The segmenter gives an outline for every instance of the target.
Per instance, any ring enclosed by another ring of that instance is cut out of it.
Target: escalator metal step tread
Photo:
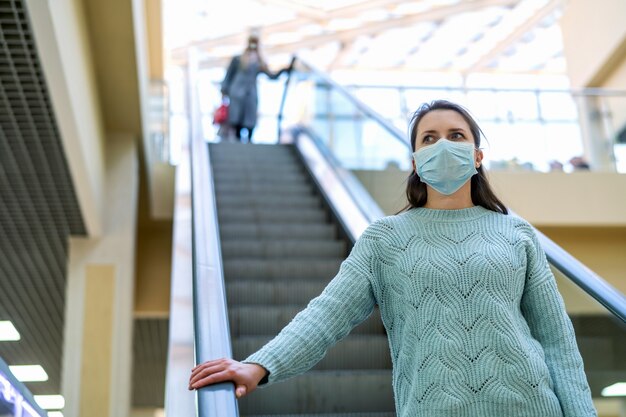
[[[288,224],[226,224],[220,225],[221,239],[242,238],[295,238],[320,239],[334,239],[336,236],[336,226],[331,224],[290,223]]]
[[[255,306],[229,306],[229,322],[232,337],[237,337],[243,335],[277,335],[295,316],[300,311],[306,307],[305,305],[286,305],[282,306],[265,306],[261,307]],[[366,320],[353,329],[351,334],[385,334],[385,330],[382,323],[377,308]]]
[[[319,280],[313,281],[297,281],[291,280],[287,281],[283,280],[270,281],[248,280],[229,280],[226,286],[226,290],[228,305],[232,307],[236,306],[291,305],[295,304],[300,305],[305,305],[312,299],[320,294],[326,286],[328,282]]]
[[[252,207],[246,207],[242,208],[234,208],[230,210],[226,210],[218,214],[219,223],[235,223],[237,224],[254,222],[259,223],[324,223],[327,217],[326,212],[321,208],[287,209],[260,209]]]
[[[321,207],[321,200],[319,196],[313,195],[290,195],[276,196],[272,195],[269,199],[267,195],[235,194],[229,195],[216,195],[216,203],[219,210],[224,207],[236,206],[243,207],[251,206],[258,207],[308,207],[312,206],[317,207]]]
[[[224,269],[229,318],[234,358],[241,360],[260,348],[279,333],[313,298],[320,294],[337,272],[348,251],[348,244],[339,238],[337,225],[331,222],[322,199],[292,146],[272,145],[210,144]],[[348,336],[329,349],[324,358],[309,371],[288,381],[260,389],[238,401],[241,417],[396,417],[392,390],[391,361],[387,338],[379,311],[376,307],[373,314],[352,330]]]
[[[367,335],[351,334],[329,349],[324,358],[311,369],[316,370],[358,370],[371,369],[376,370],[391,369],[391,359],[389,351],[387,335]],[[244,336],[233,339],[232,345],[234,358],[240,360],[244,359],[259,349],[273,338],[270,336]]]
[[[328,280],[337,274],[341,263],[341,259],[327,259],[305,260],[300,259],[296,260],[291,259],[287,260],[282,259],[278,260],[254,259],[239,259],[235,260],[227,260],[223,261],[224,277],[227,279],[233,278],[262,279],[279,279],[286,278],[297,279]]]
[[[392,375],[391,370],[334,370],[330,371],[310,371],[287,381],[256,390],[253,394],[239,400],[239,409],[241,413],[272,414],[323,413],[334,412],[352,413],[361,412],[391,412],[395,410],[392,389]]]
[[[262,415],[254,414],[255,415],[247,414],[242,414],[241,417],[396,417],[396,412],[383,412],[371,413],[367,412],[365,413],[335,413],[313,414],[266,414]]]
[[[262,171],[256,170],[252,172],[241,172],[236,174],[232,173],[222,173],[214,176],[214,185],[222,188],[242,186],[254,186],[271,185],[275,187],[282,186],[287,187],[302,186],[307,188],[311,187],[311,181],[300,173],[291,173],[288,175],[271,175]]]
[[[277,239],[270,241],[266,241],[251,239],[233,239],[231,240],[222,240],[221,244],[222,254],[224,261],[233,258],[262,259],[287,258],[293,259],[314,258],[344,258],[347,250],[346,242],[333,240],[322,240],[316,241],[288,239]]]
[[[244,183],[236,185],[232,184],[222,185],[216,183],[215,190],[220,196],[237,195],[244,193],[247,194],[259,194],[267,196],[268,193],[275,193],[279,195],[283,194],[294,195],[313,195],[313,187],[309,184],[291,184],[287,185],[281,184],[246,184]]]

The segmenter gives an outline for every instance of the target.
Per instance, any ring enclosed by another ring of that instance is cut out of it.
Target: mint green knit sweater
[[[323,358],[327,350],[369,316],[377,303],[389,338],[393,368],[393,387],[398,417],[567,417],[596,415],[572,326],[543,251],[531,226],[524,220],[476,206],[458,210],[415,209],[377,221],[366,229],[330,284],[270,342],[242,362],[262,364],[270,373],[266,386],[305,372]]]

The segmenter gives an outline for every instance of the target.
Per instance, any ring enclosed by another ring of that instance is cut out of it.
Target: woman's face
[[[456,111],[443,109],[431,111],[422,117],[418,125],[415,140],[415,151],[435,143],[442,137],[454,142],[467,142],[475,145],[475,141],[467,121]],[[483,154],[482,150],[475,150],[475,164],[476,168],[480,167],[483,158]],[[413,170],[416,171],[415,163],[413,160]]]
[[[454,142],[463,142],[474,143],[474,138],[471,132],[469,124],[466,121],[460,114],[452,110],[434,110],[423,116],[418,125],[415,140],[415,151],[426,146],[434,144],[442,137]]]

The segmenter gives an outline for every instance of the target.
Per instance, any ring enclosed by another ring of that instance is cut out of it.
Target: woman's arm
[[[544,252],[540,245],[535,233],[529,225],[528,230],[530,238],[527,248],[527,271],[525,288],[521,303],[522,312],[527,321],[533,337],[541,343],[545,353],[545,358],[554,386],[555,393],[559,399],[565,417],[584,417],[597,415],[592,400],[590,389],[584,372],[583,361],[578,349],[572,324],[566,312],[564,302],[557,288],[555,278],[550,269]]]
[[[276,79],[285,72],[288,71],[288,68],[284,68],[280,70],[277,72],[272,72],[264,61],[261,61],[260,69],[260,73],[261,72],[268,76],[270,79],[274,80]]]
[[[261,387],[266,381],[268,385],[304,373],[322,359],[329,348],[348,334],[350,330],[363,321],[372,313],[376,302],[372,289],[371,280],[374,279],[371,266],[374,260],[376,241],[371,231],[377,226],[371,225],[356,243],[350,255],[342,264],[338,273],[320,295],[309,303],[306,309],[297,314],[293,320],[272,340],[257,352],[247,358],[242,362],[259,364],[269,371],[268,379],[260,382]]]
[[[334,344],[348,334],[350,330],[370,315],[376,303],[371,283],[374,278],[372,265],[374,261],[378,239],[384,231],[377,222],[369,226],[355,245],[349,256],[342,264],[339,272],[319,296],[314,299],[272,340],[258,351],[241,362],[226,358],[210,360],[195,367],[192,371],[188,389],[196,389],[209,385],[226,381],[233,381],[236,386],[236,396],[240,397],[253,391],[259,386],[267,385],[303,373],[324,357],[327,350]]]

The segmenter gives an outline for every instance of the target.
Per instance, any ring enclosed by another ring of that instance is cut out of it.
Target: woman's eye
[[[428,135],[423,138],[423,143],[433,143],[435,140],[434,136]]]
[[[450,135],[450,139],[456,139],[454,140],[463,139],[465,138],[463,134],[459,132],[455,132]]]

